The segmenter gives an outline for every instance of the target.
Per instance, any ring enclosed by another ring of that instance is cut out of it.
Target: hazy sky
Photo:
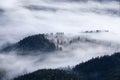
[[[67,0],[68,2],[65,2],[65,0],[61,1],[57,0],[58,1],[52,0],[10,0],[0,0],[0,9],[4,10],[2,11],[4,12],[0,12],[0,17],[1,15],[0,22],[0,35],[9,36],[13,36],[11,37],[18,36],[38,33],[47,32],[60,32],[73,33],[77,33],[81,31],[82,30],[102,29],[107,29],[111,31],[118,32],[119,32],[119,29],[118,29],[120,25],[119,20],[120,22],[120,7],[118,2],[114,2],[104,3],[92,2],[91,0],[87,0],[90,2],[85,3],[74,1],[75,2],[70,2]]]

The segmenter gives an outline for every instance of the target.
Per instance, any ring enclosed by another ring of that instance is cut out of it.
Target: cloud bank
[[[88,36],[91,38],[89,39],[93,38],[99,41],[99,40],[106,41],[110,41],[113,45],[116,41],[115,45],[120,43],[119,39],[120,15],[120,8],[119,1],[99,2],[97,2],[86,0],[86,2],[82,2],[81,0],[28,0],[9,0],[11,1],[5,0],[0,0],[0,49],[6,45],[9,44],[15,43],[22,39],[23,38],[29,35],[37,34],[39,33],[64,32],[69,36],[79,34],[79,35]],[[55,68],[64,67],[69,66],[67,65],[73,66],[83,61],[85,61],[91,59],[92,57],[101,56],[108,54],[109,55],[115,52],[119,51],[119,50],[116,46],[115,48],[102,45],[103,43],[99,44],[85,43],[76,43],[66,48],[61,52],[56,52],[52,54],[47,55],[27,56],[22,56],[18,55],[14,52],[5,53],[0,54],[0,67],[1,69],[6,71],[7,72],[6,76],[11,77],[16,76],[20,74],[33,71],[38,69],[47,68]],[[109,33],[91,34],[85,34],[79,33],[79,32],[87,30],[96,30],[98,29],[103,30],[107,30],[111,31]]]

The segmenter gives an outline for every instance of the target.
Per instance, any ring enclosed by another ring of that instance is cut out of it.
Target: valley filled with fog
[[[101,1],[97,0],[8,0],[0,0],[0,49],[2,49],[8,45],[16,43],[28,36],[38,34],[44,34],[48,33],[48,34],[52,33],[55,34],[58,32],[63,32],[64,34],[62,38],[62,40],[66,39],[75,40],[77,36],[78,37],[81,37],[80,41],[74,41],[74,43],[70,44],[62,45],[63,47],[64,48],[60,51],[56,51],[47,53],[39,52],[29,52],[29,55],[19,55],[17,51],[1,52],[0,53],[0,71],[4,73],[3,74],[5,77],[12,78],[25,73],[32,72],[39,69],[45,69],[53,68],[51,69],[60,68],[65,68],[69,66],[72,67],[82,62],[84,62],[99,56],[110,55],[116,52],[120,52],[120,33],[119,29],[120,25],[120,4],[119,0],[105,0]],[[32,54],[37,53],[34,55]]]

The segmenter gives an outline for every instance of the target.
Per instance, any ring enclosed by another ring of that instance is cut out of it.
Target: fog
[[[81,43],[75,43],[65,48],[61,51],[52,52],[48,53],[39,52],[29,53],[29,55],[20,55],[16,54],[19,52],[14,51],[7,53],[1,53],[0,56],[0,68],[1,70],[5,70],[5,76],[4,74],[5,80],[7,79],[5,78],[10,78],[8,79],[21,75],[31,72],[32,72],[39,69],[47,69],[51,68],[52,69],[61,68],[65,68],[69,66],[72,68],[74,66],[82,62],[88,61],[89,59],[94,58],[100,56],[106,55],[110,55],[116,52],[120,51],[120,46],[114,45],[114,47],[110,46],[103,45],[102,43],[98,44],[90,43],[89,42],[83,43],[79,42]],[[36,55],[33,55],[34,54]]]
[[[84,2],[81,0],[28,0],[0,0],[0,49],[1,49],[6,46],[6,45],[15,43],[27,36],[42,33],[49,33],[64,32],[68,37],[71,36],[75,36],[77,35],[86,37],[91,39],[95,39],[99,43],[81,42],[75,43],[64,48],[63,51],[59,51],[47,54],[37,55],[29,55],[23,56],[16,54],[17,52],[15,51],[7,53],[1,53],[0,56],[0,66],[1,70],[5,70],[6,74],[5,75],[10,78],[16,77],[18,75],[24,74],[28,72],[32,72],[39,69],[48,68],[58,68],[70,66],[75,66],[75,65],[88,60],[94,57],[106,55],[110,55],[114,53],[119,51],[120,37],[119,26],[120,28],[120,6],[119,1],[97,2],[98,1],[87,0]],[[88,33],[90,34],[84,33],[80,33],[87,30],[107,30],[110,32],[106,33],[105,32],[101,33]],[[113,44],[110,46],[108,46],[103,43],[109,44],[107,43]],[[40,53],[42,52],[38,52],[36,53]]]

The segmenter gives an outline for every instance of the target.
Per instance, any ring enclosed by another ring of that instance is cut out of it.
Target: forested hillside
[[[116,53],[111,56],[106,56],[100,57],[93,59],[90,60],[84,63],[82,63],[74,67],[71,71],[57,70],[47,69],[49,70],[42,69],[44,70],[39,70],[35,72],[28,74],[24,75],[14,79],[15,80],[120,80],[120,53]]]
[[[22,76],[14,79],[15,80],[86,80],[84,77],[79,75],[75,73],[73,73],[69,71],[59,70],[55,69],[55,70],[50,69],[46,70],[48,69],[42,69],[44,70],[39,70],[35,72],[25,75]]]
[[[115,53],[114,55],[110,56],[106,56],[100,57],[93,59],[90,60],[84,63],[82,63],[78,65],[74,68],[73,69],[74,71],[80,74],[85,74],[83,75],[87,76],[88,80],[120,80],[120,53]]]
[[[22,52],[27,51],[45,51],[43,52],[54,51],[56,49],[55,44],[51,42],[46,38],[44,34],[37,34],[39,35],[35,35],[29,36],[24,38],[18,42],[12,45],[10,45],[4,48],[2,51],[13,51],[11,50],[24,51]]]

